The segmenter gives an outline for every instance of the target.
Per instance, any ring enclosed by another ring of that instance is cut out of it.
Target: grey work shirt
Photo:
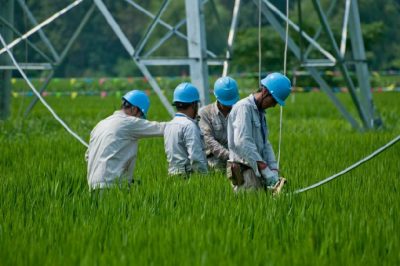
[[[251,167],[257,176],[261,176],[258,169],[257,161],[265,161],[270,169],[277,169],[277,165],[273,149],[268,139],[268,128],[266,123],[264,111],[259,111],[255,103],[254,95],[250,95],[236,103],[229,115],[228,122],[228,136],[229,160],[233,162],[241,162]]]
[[[116,111],[114,114],[99,122],[91,132],[89,146],[86,154],[86,158],[88,162],[87,175],[88,184],[90,189],[103,188],[111,186],[117,183],[132,181],[138,147],[138,139],[146,137],[163,136],[166,123],[153,122],[127,115],[122,111]]]
[[[224,167],[226,166],[226,162],[229,158],[228,142],[227,137],[227,127],[228,115],[226,118],[219,109],[216,102],[203,107],[199,110],[199,114],[200,118],[199,125],[204,137],[206,148],[206,153],[209,166]]]
[[[177,113],[174,118],[174,119],[167,123],[164,133],[164,142],[165,150],[169,167],[168,171],[170,175],[186,174],[194,171],[202,173],[207,173],[207,162],[204,151],[204,144],[200,130],[195,120],[181,113]]]

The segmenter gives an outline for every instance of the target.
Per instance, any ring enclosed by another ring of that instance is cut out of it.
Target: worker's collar
[[[257,106],[257,102],[255,97],[253,93],[250,97],[251,97],[252,101],[251,101],[253,105],[253,106],[256,110],[260,112],[265,113],[265,109],[260,108]]]
[[[225,117],[224,115],[218,107],[218,103],[216,100],[213,105],[213,107],[216,113],[223,118],[226,119],[228,116]]]
[[[194,122],[197,122],[195,121],[197,120],[193,119],[185,114],[180,112],[177,112],[175,115],[175,117],[183,117],[188,119]]]
[[[117,110],[113,113],[116,114],[117,114],[125,116],[130,116],[127,114],[122,110]]]

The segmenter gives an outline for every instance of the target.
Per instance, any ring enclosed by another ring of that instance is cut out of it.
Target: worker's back
[[[174,119],[167,123],[164,133],[164,144],[168,162],[169,163],[169,167],[168,171],[170,175],[188,174],[192,172],[192,171],[207,172],[207,163],[204,151],[204,144],[202,139],[200,130],[194,120],[178,112]]]

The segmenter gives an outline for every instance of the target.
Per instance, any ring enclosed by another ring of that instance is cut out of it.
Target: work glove
[[[267,167],[262,170],[261,169],[261,173],[262,177],[266,180],[266,183],[268,187],[272,187],[279,181],[279,177],[278,172],[277,170],[272,170],[268,167]]]

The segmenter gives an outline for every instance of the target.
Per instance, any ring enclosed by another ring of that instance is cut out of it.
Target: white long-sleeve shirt
[[[89,147],[86,154],[86,158],[88,162],[87,175],[88,184],[90,189],[103,188],[108,187],[123,182],[131,182],[133,178],[133,173],[135,165],[138,147],[138,141],[140,138],[160,136],[163,135],[166,123],[153,122],[127,115],[122,111],[116,111],[114,114],[99,122],[92,131],[90,137]]]
[[[167,123],[164,133],[164,144],[168,162],[169,163],[169,167],[168,171],[170,175],[187,174],[194,171],[194,172],[207,173],[207,162],[204,150],[205,149],[200,130],[195,120],[181,113],[177,113],[173,120]]]
[[[257,161],[265,161],[270,169],[277,169],[277,165],[274,152],[272,146],[268,140],[268,128],[266,123],[264,111],[259,111],[255,103],[254,95],[250,95],[235,104],[230,113],[228,120],[228,136],[229,160],[233,162],[241,162],[251,167],[257,176],[261,175],[258,170]]]

